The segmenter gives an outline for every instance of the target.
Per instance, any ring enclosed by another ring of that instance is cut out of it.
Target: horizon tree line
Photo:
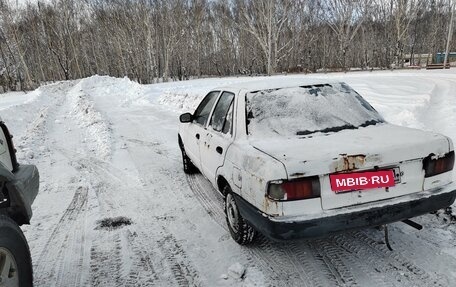
[[[424,64],[422,57],[414,58],[417,53],[430,55],[424,60],[427,64],[435,62],[437,53],[445,50],[452,5],[451,0],[247,0],[52,0],[16,5],[7,0],[0,0],[0,85],[4,90],[31,89],[50,81],[78,79],[96,74],[128,78],[144,84],[170,80],[182,80],[199,77],[266,74],[290,72],[346,71],[352,68],[367,69],[384,69],[401,68],[409,61],[416,65]],[[456,36],[449,47],[456,48]]]

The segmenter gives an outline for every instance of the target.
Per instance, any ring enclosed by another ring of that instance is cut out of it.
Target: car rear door
[[[234,107],[234,102],[235,96],[233,92],[223,91],[219,98],[212,114],[207,128],[203,135],[200,146],[200,150],[201,166],[203,174],[215,185],[215,179],[217,168],[223,165],[224,160],[227,149],[233,140],[233,129]]]
[[[220,92],[221,91],[212,91],[208,93],[198,106],[193,115],[193,121],[187,126],[182,134],[185,150],[187,154],[192,161],[195,166],[201,169],[200,160],[200,142],[201,136],[204,132],[208,122],[211,112]]]

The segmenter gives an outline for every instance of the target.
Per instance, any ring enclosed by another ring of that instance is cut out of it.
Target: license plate
[[[391,187],[395,186],[395,174],[393,170],[384,170],[380,171],[363,172],[355,173],[346,173],[336,174],[330,175],[330,179],[331,187],[332,191],[338,193],[358,190],[362,190],[380,188],[384,188]]]

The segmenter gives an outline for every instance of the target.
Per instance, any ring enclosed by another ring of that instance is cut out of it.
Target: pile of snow
[[[202,99],[204,95],[203,93],[182,93],[176,92],[166,91],[158,98],[158,103],[162,105],[167,106],[172,109],[179,112],[188,111],[194,111],[199,103]]]
[[[86,93],[84,88],[87,83],[85,82],[91,80],[89,77],[89,80],[82,80],[68,93],[69,99],[73,108],[71,114],[77,121],[81,129],[85,131],[87,138],[92,146],[91,148],[100,158],[107,159],[111,154],[111,130],[110,125],[97,110],[94,106],[93,102],[90,98],[90,95]]]
[[[189,112],[193,112],[204,97],[213,89],[221,89],[224,87],[235,85],[238,83],[257,81],[267,78],[268,77],[226,77],[224,78],[216,78],[202,79],[180,82],[155,84],[153,85],[149,85],[150,88],[149,93],[153,95],[158,95],[158,97],[148,97],[149,101],[153,102],[157,99],[157,103],[171,111],[178,113]]]
[[[128,106],[133,103],[138,104],[146,104],[149,102],[146,98],[147,94],[147,87],[131,80],[126,77],[122,78],[117,78],[106,76],[99,76],[97,75],[81,80],[80,85],[81,90],[91,97],[109,97],[110,101],[114,100],[118,102],[111,103],[114,105]]]

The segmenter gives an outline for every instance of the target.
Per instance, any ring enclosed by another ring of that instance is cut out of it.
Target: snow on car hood
[[[450,145],[448,140],[445,136],[435,133],[388,124],[379,124],[353,130],[344,130],[339,132],[327,134],[315,134],[310,136],[289,138],[277,137],[261,140],[251,137],[250,144],[259,150],[275,158],[284,164],[289,178],[327,174],[347,170],[367,169],[376,166],[384,166],[408,160],[423,158],[431,154],[442,155],[450,151]]]

